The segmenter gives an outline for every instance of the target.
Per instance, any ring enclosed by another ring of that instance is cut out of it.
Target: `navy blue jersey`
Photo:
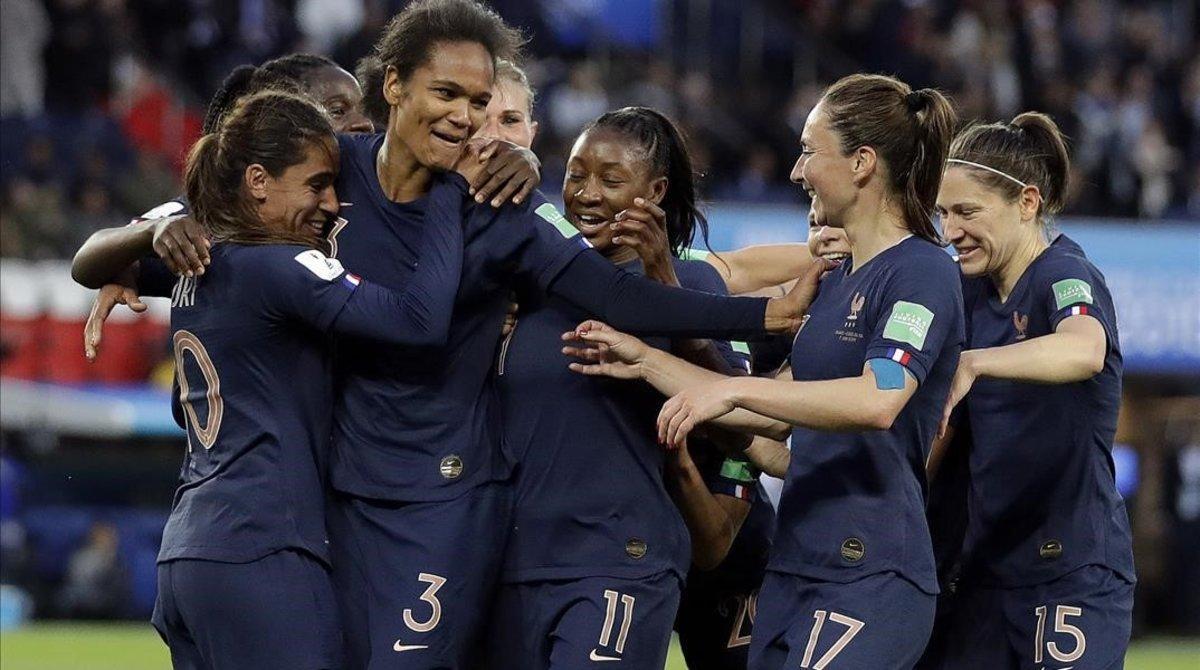
[[[825,432],[797,427],[792,432],[791,460],[780,504],[769,569],[826,581],[846,582],[883,571],[895,571],[931,595],[938,590],[925,511],[925,460],[937,429],[964,338],[962,297],[957,267],[944,251],[926,240],[910,237],[883,251],[852,274],[849,261],[831,272],[824,282],[794,343],[791,361],[794,380],[809,381],[859,377],[868,359],[885,358],[899,361],[920,385],[889,430],[858,432]]]
[[[419,356],[351,338],[339,338],[332,483],[337,490],[363,497],[407,501],[451,499],[473,485],[508,477],[512,467],[500,450],[500,419],[492,375],[510,289],[518,280],[564,297],[617,327],[637,327],[678,336],[709,333],[752,334],[761,333],[766,300],[722,297],[664,287],[619,270],[593,252],[584,253],[590,246],[539,192],[518,207],[471,206],[465,214],[463,279],[453,312],[450,338],[444,349]],[[417,275],[412,234],[425,218],[430,200],[466,183],[456,175],[439,177],[428,195],[405,205],[389,201],[376,176],[375,158],[383,141],[382,136],[340,136],[342,168],[336,185],[340,198],[348,203],[331,235],[336,255],[365,277],[389,286],[403,287]]]
[[[349,337],[338,338],[336,375],[338,386],[334,419],[333,487],[363,497],[394,500],[442,500],[454,498],[473,485],[508,477],[510,466],[499,451],[499,414],[489,380],[507,304],[508,288],[515,273],[546,285],[586,245],[580,240],[564,245],[564,233],[549,220],[537,226],[508,221],[492,222],[497,210],[476,207],[465,223],[463,277],[453,312],[450,338],[444,349],[415,356],[411,351]],[[416,234],[423,225],[429,201],[443,191],[466,183],[456,175],[441,176],[429,194],[411,203],[394,203],[384,195],[376,174],[375,158],[384,136],[341,136],[341,169],[336,188],[343,205],[342,216],[331,235],[336,256],[368,279],[396,289],[406,286],[417,274]],[[560,218],[540,195],[528,199],[526,207],[544,212],[556,222]]]
[[[343,331],[399,343],[425,341],[422,309],[413,310],[396,295],[368,284],[316,250],[290,245],[247,246],[225,243],[213,246],[208,271],[198,278],[175,278],[158,259],[144,259],[139,270],[139,289],[146,294],[172,297],[171,323],[181,406],[188,433],[188,448],[158,560],[184,558],[246,563],[283,548],[299,548],[327,561],[323,481],[333,398],[327,333]],[[404,316],[415,310],[415,320]]]
[[[1134,576],[1130,530],[1124,503],[1115,486],[1112,447],[1120,404],[1122,363],[1113,303],[1104,278],[1073,241],[1061,235],[1031,264],[1002,304],[989,278],[965,280],[964,295],[968,318],[969,349],[1003,346],[1053,333],[1062,319],[1081,313],[1099,320],[1108,338],[1103,371],[1084,382],[1054,385],[1030,384],[998,379],[978,379],[966,398],[971,431],[969,516],[965,552],[985,581],[1005,586],[1021,586],[1045,582],[1089,564],[1106,566],[1132,581]]]
[[[560,297],[521,296],[518,323],[502,346],[497,367],[499,393],[502,401],[505,443],[519,464],[515,515],[502,579],[509,582],[605,576],[639,578],[666,571],[685,576],[690,560],[690,540],[681,515],[663,485],[664,450],[656,441],[655,418],[664,398],[647,384],[579,375],[566,367],[571,359],[560,353],[562,336],[589,315]],[[675,270],[681,286],[725,294],[724,284],[716,270],[702,261],[676,261]],[[726,343],[718,343],[730,364],[741,365]],[[647,338],[649,345],[668,350],[671,342],[663,338]],[[624,266],[640,273],[640,263]]]

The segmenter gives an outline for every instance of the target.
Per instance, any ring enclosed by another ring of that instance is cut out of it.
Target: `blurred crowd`
[[[689,133],[708,198],[767,203],[800,203],[801,194],[786,181],[803,121],[824,85],[851,71],[890,72],[918,87],[937,86],[952,95],[965,119],[1007,119],[1025,108],[1049,112],[1073,139],[1077,192],[1067,213],[1119,217],[1200,219],[1200,18],[1195,0],[697,0],[495,0],[493,7],[532,37],[525,65],[539,91],[536,113],[541,129],[534,148],[544,160],[546,191],[555,192],[565,158],[578,129],[605,110],[628,104],[652,105],[676,117]],[[206,101],[232,67],[294,51],[326,52],[350,71],[403,0],[3,0],[0,21],[0,161],[0,256],[32,258],[66,258],[94,228],[119,222],[177,194],[182,155],[198,135]]]

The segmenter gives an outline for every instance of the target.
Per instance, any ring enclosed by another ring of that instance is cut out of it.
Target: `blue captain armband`
[[[899,362],[884,358],[872,358],[867,361],[875,377],[876,387],[880,390],[903,390],[905,383],[905,368]]]

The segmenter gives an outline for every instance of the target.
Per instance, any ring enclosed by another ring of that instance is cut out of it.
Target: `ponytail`
[[[226,241],[244,244],[296,244],[313,247],[314,242],[310,237],[289,231],[270,230],[263,225],[253,201],[245,191],[243,182],[247,167],[259,164],[273,177],[278,177],[289,167],[303,162],[310,147],[315,146],[336,152],[336,139],[327,116],[311,102],[297,95],[279,91],[264,91],[241,98],[223,118],[214,132],[202,136],[189,152],[184,174],[185,190],[195,219],[208,230],[214,241]]]
[[[937,196],[949,151],[950,139],[953,135],[956,115],[951,104],[945,96],[935,89],[924,88],[910,93],[906,99],[912,99],[909,109],[915,118],[916,130],[913,156],[907,168],[896,170],[897,186],[902,189],[905,220],[914,234],[936,243],[941,243],[940,236],[933,223]]]
[[[862,146],[872,146],[891,175],[890,191],[900,199],[906,225],[912,234],[938,244],[943,243],[933,223],[936,199],[956,119],[953,107],[943,94],[933,89],[912,90],[908,85],[890,76],[856,74],[845,77],[826,89],[822,99],[831,126],[841,137],[841,151],[847,155]]]
[[[1057,125],[1049,116],[1039,112],[1025,112],[1014,118],[1011,125],[1024,131],[1036,155],[1040,156],[1045,177],[1044,181],[1038,184],[1042,194],[1044,211],[1052,216],[1062,211],[1065,206],[1069,186],[1070,164],[1069,151],[1066,138]]]
[[[971,170],[974,178],[1010,201],[1018,199],[1024,184],[1038,187],[1041,198],[1037,214],[1039,222],[1047,226],[1047,219],[1062,211],[1065,205],[1069,186],[1070,162],[1067,140],[1055,122],[1048,116],[1039,112],[1025,112],[1017,116],[1009,123],[976,124],[965,129],[957,135],[951,147],[950,158],[967,163],[957,165]],[[972,162],[990,169],[971,167]]]

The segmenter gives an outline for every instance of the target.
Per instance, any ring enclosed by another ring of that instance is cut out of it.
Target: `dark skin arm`
[[[157,254],[174,274],[192,277],[202,275],[210,261],[209,251],[211,243],[204,229],[189,216],[175,216],[142,221],[131,225],[103,229],[91,235],[76,253],[72,263],[72,278],[78,283],[94,290],[112,281],[143,256],[152,253]]]
[[[203,227],[188,215],[143,221],[136,224],[101,230],[91,236],[78,251],[72,265],[72,277],[87,288],[99,289],[144,255],[152,252],[158,255],[173,273],[183,276],[201,276],[210,262],[209,251],[211,243]],[[540,162],[531,151],[506,142],[493,140],[482,146],[474,158],[466,158],[479,162],[478,166],[459,165],[458,169],[474,187],[476,201],[482,202],[491,196],[494,207],[511,198],[519,204],[540,182]]]
[[[687,448],[683,448],[670,453],[667,458],[666,472],[670,493],[680,509],[692,539],[692,562],[699,570],[710,570],[716,568],[726,557],[751,507],[749,502],[726,495],[713,494],[706,485]]]

